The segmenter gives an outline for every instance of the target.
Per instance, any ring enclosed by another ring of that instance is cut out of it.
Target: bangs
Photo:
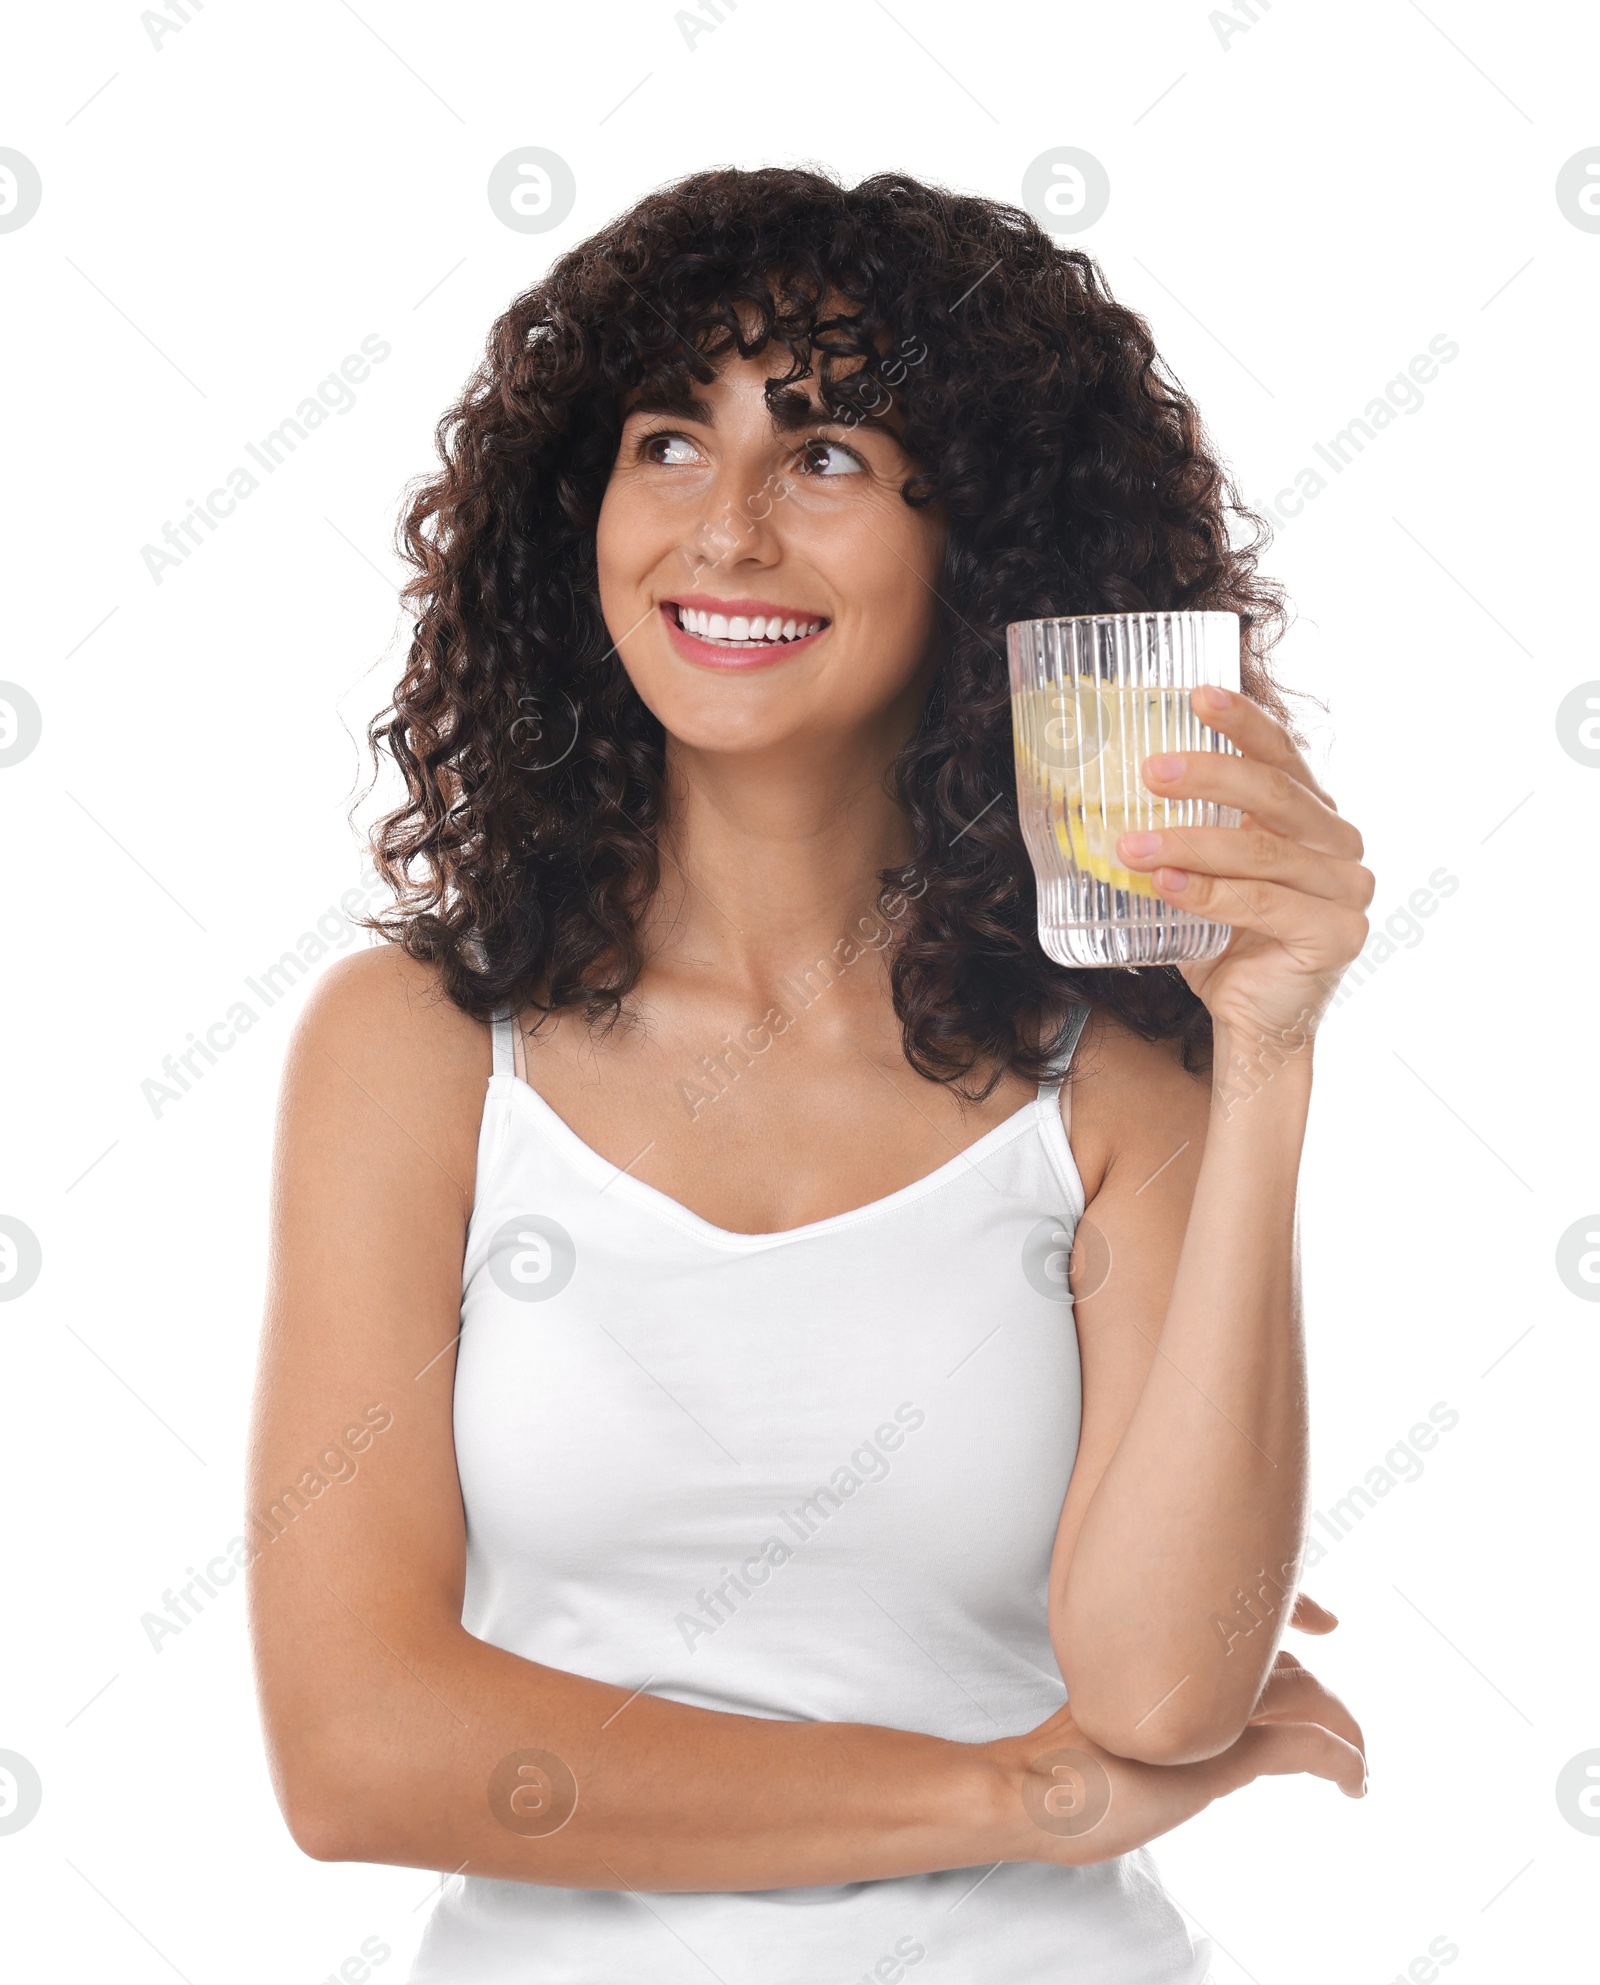
[[[710,385],[729,361],[759,357],[775,347],[788,358],[763,389],[779,426],[815,418],[817,405],[829,419],[854,425],[880,415],[886,393],[907,373],[906,349],[919,343],[904,333],[859,270],[831,264],[809,244],[802,252],[776,228],[771,239],[755,238],[737,264],[720,266],[703,254],[685,258],[685,266],[654,273],[649,296],[620,272],[594,296],[594,328],[601,338],[603,370],[620,402],[640,392],[687,411],[696,386]],[[801,381],[813,381],[816,401],[807,397]]]

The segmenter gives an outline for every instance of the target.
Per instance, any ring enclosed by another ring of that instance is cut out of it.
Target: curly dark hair
[[[849,189],[815,170],[714,168],[669,183],[563,256],[493,324],[483,361],[435,431],[443,472],[414,488],[397,535],[418,612],[401,683],[366,735],[376,768],[383,747],[397,762],[408,798],[372,830],[373,859],[396,903],[364,923],[438,968],[446,995],[467,1013],[580,1008],[590,1022],[618,1017],[646,962],[636,923],[658,887],[666,798],[663,727],[633,689],[599,605],[595,530],[631,387],[714,378],[717,361],[778,342],[794,362],[768,395],[815,369],[823,405],[838,420],[862,419],[892,386],[916,472],[901,487],[904,502],[945,505],[943,656],[916,730],[885,777],[911,829],[911,861],[879,872],[878,906],[904,895],[888,965],[907,1061],[927,1078],[954,1083],[985,1063],[984,1099],[1007,1070],[1036,1082],[1054,1045],[1034,1031],[1073,997],[1111,1010],[1144,1039],[1177,1038],[1191,1072],[1210,1066],[1210,1016],[1173,967],[1071,971],[1048,959],[1037,940],[1035,880],[1017,817],[1004,626],[1013,619],[1107,611],[1222,608],[1241,616],[1241,687],[1295,731],[1266,661],[1285,624],[1282,589],[1254,574],[1268,525],[1241,505],[1193,406],[1163,369],[1144,319],[1113,300],[1093,259],[1057,243],[1022,209],[882,172]],[[1229,544],[1228,511],[1254,526],[1242,549]]]

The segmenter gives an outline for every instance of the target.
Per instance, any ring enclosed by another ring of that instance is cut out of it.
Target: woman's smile
[[[793,355],[775,345],[746,353],[719,353],[712,378],[651,378],[628,398],[598,519],[595,551],[602,614],[633,687],[664,728],[673,756],[709,754],[694,776],[703,794],[711,777],[743,777],[733,761],[777,751],[809,785],[819,824],[835,819],[839,794],[874,789],[883,769],[866,761],[897,750],[914,729],[947,637],[937,602],[949,521],[942,503],[910,504],[902,492],[920,464],[899,435],[903,409],[888,391],[873,416],[851,422],[830,416],[816,363],[798,382],[784,382]]]
[[[827,617],[808,610],[747,597],[717,598],[701,593],[661,602],[660,611],[676,650],[693,663],[722,668],[755,668],[772,665],[817,642],[832,624]]]

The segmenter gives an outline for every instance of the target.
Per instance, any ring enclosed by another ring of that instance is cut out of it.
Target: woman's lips
[[[727,670],[744,670],[764,668],[784,661],[810,646],[828,632],[831,622],[825,624],[809,635],[785,641],[742,646],[709,641],[691,633],[679,624],[675,603],[663,603],[659,609],[670,639],[679,653],[695,663]]]

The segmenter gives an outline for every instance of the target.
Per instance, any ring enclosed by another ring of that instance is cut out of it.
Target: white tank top
[[[1065,1267],[1085,1198],[1063,1120],[1060,1081],[1088,1012],[1080,1004],[1055,1074],[1021,1110],[924,1178],[859,1208],[772,1234],[729,1232],[601,1158],[513,1068],[510,1021],[497,1020],[464,1264],[453,1430],[468,1533],[463,1625],[475,1636],[533,1661],[709,1709],[771,1718],[863,1722],[974,1742],[1035,1728],[1067,1699],[1047,1628],[1047,1575],[1080,1427],[1080,1365]],[[1144,1849],[1090,1868],[1011,1862],[850,1884],[754,1892],[632,1893],[449,1876],[429,1919],[409,1985],[889,1985],[907,1977],[919,1985],[1203,1985],[1210,1945],[1191,1936]]]

